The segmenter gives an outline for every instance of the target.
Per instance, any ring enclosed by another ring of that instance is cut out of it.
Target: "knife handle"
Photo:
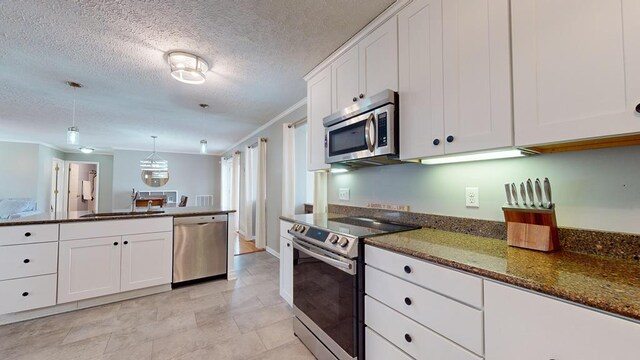
[[[510,185],[509,183],[505,183],[504,185],[507,199],[507,203],[508,205],[512,205],[512,199]]]
[[[538,207],[542,208],[543,207],[542,188],[541,183],[539,178],[537,178],[535,182],[535,192],[537,197],[538,203],[537,202]]]
[[[552,200],[551,188],[549,179],[545,177],[544,182],[544,189],[545,197],[547,201],[546,206],[547,208],[551,209],[552,205],[553,205]]]
[[[522,199],[523,205],[527,206],[528,205],[526,199],[527,199],[526,194],[525,186],[524,182],[521,182],[520,187],[520,195]]]
[[[515,183],[511,183],[511,190],[514,202],[514,205],[518,205],[518,200],[517,189]]]

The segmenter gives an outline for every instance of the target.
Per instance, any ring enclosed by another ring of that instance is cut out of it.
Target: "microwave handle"
[[[376,136],[375,132],[376,132],[374,121],[375,117],[373,113],[370,113],[370,114],[366,121],[365,130],[365,140],[369,151],[372,152],[374,151]],[[373,131],[373,135],[371,134]]]

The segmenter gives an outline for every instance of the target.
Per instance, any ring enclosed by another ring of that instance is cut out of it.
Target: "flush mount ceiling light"
[[[168,62],[170,66],[172,77],[181,82],[189,84],[202,84],[206,79],[205,73],[208,71],[209,67],[206,61],[196,55],[184,52],[172,52],[168,54]]]
[[[439,164],[454,163],[488,160],[512,158],[518,157],[522,157],[537,154],[534,152],[523,149],[508,149],[510,150],[505,150],[459,155],[447,156],[421,160],[422,164],[433,165]]]
[[[79,149],[82,153],[86,154],[90,154],[91,153],[95,150],[94,148],[86,147],[80,147]]]
[[[200,153],[203,154],[207,154],[207,141],[203,139],[203,140],[200,141]]]
[[[68,128],[66,140],[69,145],[79,145],[79,138],[80,134],[79,132],[79,128],[75,126],[76,99],[75,98],[76,94],[75,90],[82,87],[82,85],[76,82],[68,81],[65,83],[74,89],[73,109],[72,116],[72,126]]]

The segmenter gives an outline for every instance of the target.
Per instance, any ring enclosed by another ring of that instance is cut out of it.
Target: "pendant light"
[[[156,142],[157,136],[150,136],[153,140],[153,152],[144,159],[140,161],[141,173],[142,180],[147,186],[158,187],[163,186],[169,181],[169,174],[168,161],[164,159],[156,153]]]
[[[72,126],[68,128],[66,140],[67,140],[67,144],[72,145],[79,145],[79,139],[80,137],[79,128],[75,126],[76,99],[76,89],[83,87],[78,83],[70,81],[66,81],[67,84],[74,89],[73,109],[72,116]]]
[[[207,154],[207,141],[203,139],[203,140],[200,141],[200,153],[203,154]]]

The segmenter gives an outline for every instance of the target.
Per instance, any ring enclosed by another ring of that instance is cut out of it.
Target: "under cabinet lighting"
[[[421,160],[421,164],[431,165],[451,163],[455,163],[477,161],[523,157],[535,154],[536,153],[527,150],[515,149],[509,149],[511,150],[506,150],[486,152],[470,154],[446,156]]]
[[[333,173],[345,173],[350,171],[345,168],[331,168],[330,172]]]

